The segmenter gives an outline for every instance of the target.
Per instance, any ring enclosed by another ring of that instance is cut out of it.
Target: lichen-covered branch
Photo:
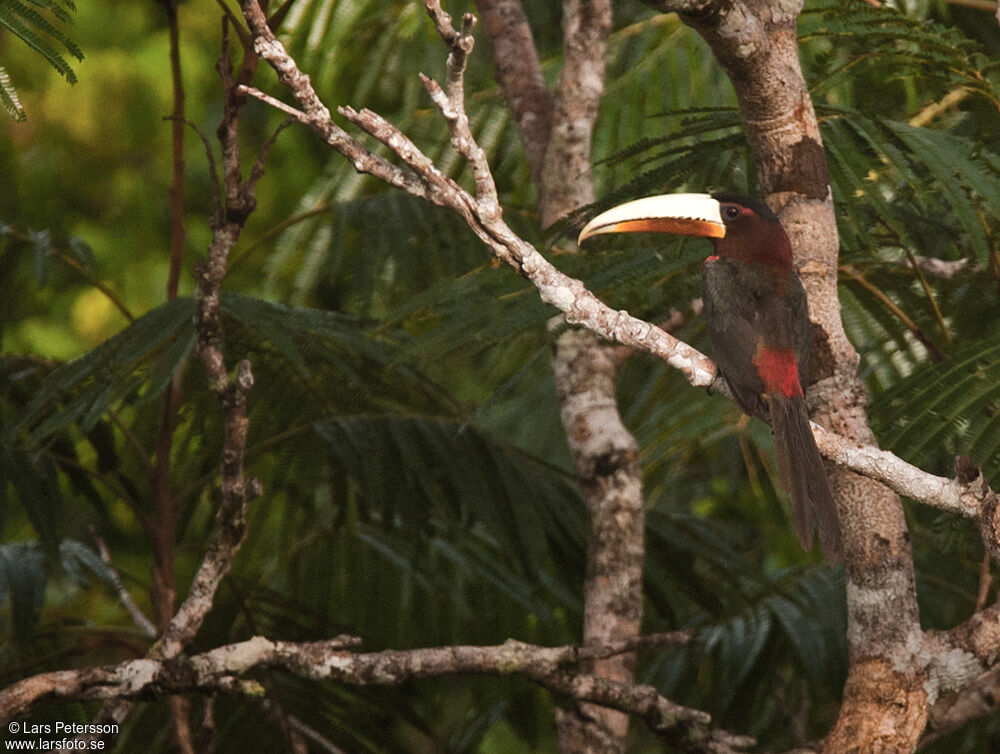
[[[644,646],[666,646],[684,643],[691,635],[679,632],[644,637],[603,647],[542,647],[511,641],[495,646],[459,646],[357,653],[358,638],[346,636],[310,643],[283,642],[258,637],[189,657],[130,660],[119,664],[40,674],[16,683],[0,693],[0,721],[4,722],[28,712],[35,705],[46,700],[134,699],[195,692],[259,693],[260,685],[244,676],[262,668],[281,669],[310,678],[360,686],[401,684],[410,680],[463,674],[521,675],[554,692],[576,700],[590,701],[638,716],[669,743],[686,751],[728,754],[745,751],[754,744],[753,739],[712,728],[710,714],[679,705],[660,695],[652,687],[624,684],[568,669],[585,657],[610,656]]]
[[[940,477],[924,471],[889,452],[872,445],[866,445],[851,441],[813,422],[812,429],[822,455],[846,469],[883,483],[900,494],[922,503],[965,518],[978,519],[995,505],[995,495],[978,472],[970,479]]]

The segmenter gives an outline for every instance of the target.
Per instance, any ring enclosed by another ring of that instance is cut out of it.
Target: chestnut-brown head
[[[742,195],[725,193],[712,195],[720,205],[720,215],[726,228],[725,236],[715,239],[715,250],[717,255],[747,262],[754,262],[786,269],[790,269],[793,263],[791,244],[778,218],[765,203],[755,198]]]

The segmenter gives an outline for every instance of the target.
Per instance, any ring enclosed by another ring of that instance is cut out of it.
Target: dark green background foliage
[[[371,649],[522,640],[550,644],[578,641],[587,522],[560,425],[550,366],[550,309],[511,271],[494,267],[472,234],[453,217],[363,177],[299,127],[281,134],[258,192],[259,206],[236,250],[223,304],[227,356],[251,359],[257,383],[250,395],[249,468],[266,490],[250,511],[250,535],[192,652],[260,634],[299,641],[355,632]],[[68,3],[37,3],[56,26],[35,26],[2,47],[0,86],[6,108],[27,122],[0,121],[0,270],[3,274],[0,479],[0,683],[41,671],[137,657],[147,646],[107,586],[110,574],[93,552],[88,526],[99,532],[141,606],[149,609],[151,551],[135,514],[152,506],[148,474],[163,391],[176,373],[184,375],[173,446],[171,487],[181,509],[177,535],[178,579],[182,592],[205,549],[218,496],[220,413],[193,352],[191,268],[205,252],[211,191],[207,160],[193,131],[186,140],[186,255],[181,298],[164,304],[169,248],[170,98],[167,36],[162,5],[98,1],[73,9]],[[971,453],[995,486],[1000,482],[1000,322],[996,231],[1000,210],[1000,158],[995,21],[982,11],[919,2],[901,12],[855,3],[809,3],[800,21],[803,60],[827,147],[841,233],[843,317],[872,396],[871,417],[882,445],[934,473],[948,474],[955,453]],[[623,414],[641,444],[649,513],[645,630],[697,629],[691,647],[642,655],[640,678],[775,748],[824,732],[834,716],[846,666],[842,578],[795,544],[775,482],[768,430],[646,356],[634,356],[625,366],[618,391]],[[654,16],[638,3],[618,3],[605,99],[595,138],[599,206],[652,192],[754,187],[731,89],[702,42],[674,17]],[[271,672],[261,676],[273,701],[349,752],[464,752],[555,751],[551,708],[563,702],[518,679],[447,679],[387,689],[351,689]],[[371,107],[390,118],[455,176],[462,170],[416,74],[442,74],[444,53],[419,3],[294,1],[283,28],[290,48],[328,103]],[[488,42],[480,40],[466,82],[473,128],[491,157],[510,224],[612,305],[655,320],[690,306],[703,244],[626,239],[577,255],[564,254],[576,217],[543,238],[517,136],[492,76]],[[973,611],[982,548],[972,526],[909,505],[925,627],[951,626]],[[187,116],[208,134],[220,118],[218,5],[192,0],[179,9]],[[283,751],[287,742],[259,699],[218,699],[218,751]],[[164,703],[141,704],[117,742],[121,751],[161,751],[169,747]],[[546,74],[553,81],[559,69],[558,17],[551,3],[528,3]],[[940,752],[989,751],[1000,722],[988,718],[945,740]],[[244,145],[252,153],[281,119],[262,105],[249,104],[242,120]],[[36,719],[89,720],[93,704],[39,708]],[[964,88],[958,104],[919,127],[909,121],[926,106]],[[907,262],[924,255],[957,263],[951,277],[919,272]],[[30,4],[0,1],[0,24],[8,28]],[[701,322],[693,317],[678,335],[704,347]],[[637,724],[635,750],[661,750]],[[76,85],[59,49],[79,58]],[[275,91],[273,73],[260,69],[261,86]]]

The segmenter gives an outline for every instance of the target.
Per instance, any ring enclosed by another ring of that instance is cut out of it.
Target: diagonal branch
[[[420,158],[408,151],[413,143],[393,126],[374,113],[343,108],[342,113],[391,148],[395,143],[412,164],[424,163],[431,167],[420,175],[400,168],[368,152],[330,119],[329,111],[321,104],[310,82],[268,27],[256,0],[243,0],[242,6],[255,39],[255,50],[274,67],[282,81],[291,91],[307,118],[305,122],[336,150],[354,162],[355,168],[408,191],[414,195],[458,212],[497,258],[513,267],[535,285],[543,301],[563,311],[570,323],[583,325],[602,337],[646,351],[666,361],[682,372],[693,386],[711,387],[715,378],[715,366],[707,356],[649,323],[607,306],[585,288],[582,282],[562,273],[532,246],[516,235],[504,222],[499,206],[494,202],[479,200],[453,182],[446,184],[440,181],[432,162],[420,152]],[[320,108],[326,120],[318,115]]]
[[[503,220],[501,209],[494,201],[481,201],[442,174],[404,134],[375,113],[342,108],[347,117],[395,151],[412,167],[404,181],[399,178],[402,169],[364,150],[358,142],[333,123],[306,76],[269,29],[255,0],[243,0],[242,5],[255,39],[255,48],[275,69],[307,115],[303,121],[326,139],[331,146],[350,160],[362,154],[373,158],[356,160],[355,168],[407,190],[406,182],[419,187],[412,194],[457,211],[498,260],[509,264],[536,287],[542,300],[562,311],[570,323],[581,325],[601,337],[647,352],[678,369],[693,387],[707,387],[728,395],[724,380],[718,379],[713,361],[693,347],[652,324],[604,304],[578,280],[562,273],[532,246],[516,235]],[[930,474],[875,446],[863,445],[812,424],[822,454],[846,468],[883,483],[902,494],[928,505],[970,518],[979,517],[979,505],[972,502],[982,498],[981,484],[965,483]],[[475,169],[488,169],[481,151],[467,154]],[[336,138],[326,136],[338,131]]]
[[[651,324],[607,307],[578,281],[563,274],[505,224],[493,190],[478,177],[490,171],[482,151],[471,147],[475,140],[462,127],[463,121],[454,110],[463,106],[425,78],[432,95],[449,124],[454,142],[477,177],[477,196],[444,177],[407,137],[375,113],[344,108],[340,112],[402,157],[425,199],[457,211],[498,260],[505,262],[534,285],[542,299],[562,311],[570,323],[583,325],[596,335],[654,354],[678,369],[693,386],[712,387],[725,394],[727,390],[724,381],[716,379],[714,364],[704,355]],[[926,473],[884,450],[812,425],[821,453],[845,468],[882,483],[900,493],[955,514],[980,520],[990,550],[996,554],[999,529],[996,496],[978,475],[968,474],[952,480]],[[255,17],[256,0],[242,0],[258,51],[263,49],[305,113],[317,97],[308,80],[259,17]],[[936,687],[946,688],[952,679],[967,678],[969,673],[979,672],[982,647],[972,651],[957,640],[944,644],[959,651],[944,655],[930,651],[942,643],[938,638],[916,638],[924,656],[935,658],[928,667]],[[988,652],[1000,648],[1000,615],[985,611],[975,633]],[[384,161],[372,161],[354,166],[397,186],[396,167]],[[327,141],[349,158],[364,149],[343,131],[340,139]],[[321,136],[336,128],[331,122],[307,121]],[[956,676],[947,659],[958,658],[965,669]],[[772,178],[784,180],[782,162]],[[819,186],[808,185],[808,190],[818,194]],[[743,32],[757,34],[752,27]]]
[[[89,530],[97,548],[102,562],[107,566],[110,582],[123,606],[130,616],[138,629],[147,637],[151,639],[156,637],[156,627],[137,605],[125,586],[118,571],[113,564],[110,552],[104,540],[97,532],[96,527],[90,525]]]

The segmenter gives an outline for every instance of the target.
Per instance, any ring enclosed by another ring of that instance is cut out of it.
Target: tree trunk
[[[814,324],[809,397],[813,421],[860,443],[875,444],[867,419],[867,394],[857,375],[858,356],[843,330],[837,293],[837,264],[839,245],[826,159],[813,106],[799,65],[796,21],[802,2],[780,3],[775,0],[749,0],[745,3],[714,3],[708,6],[679,8],[683,19],[702,35],[728,73],[738,97],[743,127],[757,168],[761,190],[788,232],[809,302],[810,316]],[[839,720],[826,742],[825,752],[913,751],[927,718],[927,696],[923,689],[925,675],[911,649],[921,640],[910,541],[899,497],[885,486],[828,464],[843,531],[848,605],[850,669]]]

